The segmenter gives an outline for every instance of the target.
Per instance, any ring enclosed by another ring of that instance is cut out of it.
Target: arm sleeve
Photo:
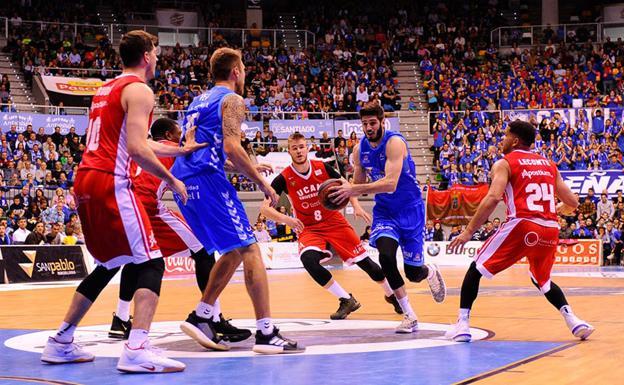
[[[339,172],[334,169],[329,163],[324,163],[324,166],[326,171],[331,178],[338,179],[342,178]]]
[[[287,188],[286,180],[282,174],[280,174],[272,181],[271,186],[275,191],[278,196],[279,196],[283,193],[288,193]]]

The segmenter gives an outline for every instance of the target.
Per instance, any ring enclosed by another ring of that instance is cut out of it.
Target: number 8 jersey
[[[99,88],[92,100],[87,137],[86,149],[78,170],[94,169],[113,174],[119,176],[129,178],[130,174],[130,157],[127,149],[126,114],[121,103],[121,97],[123,89],[130,84],[143,81],[137,76],[130,74],[123,74],[106,83]],[[147,136],[149,125],[145,129],[145,135]]]
[[[503,157],[509,164],[511,172],[505,191],[504,199],[507,206],[507,219],[518,218],[528,219],[539,224],[550,227],[558,227],[555,197],[555,189],[558,171],[554,163],[539,155],[531,152],[516,149]]]

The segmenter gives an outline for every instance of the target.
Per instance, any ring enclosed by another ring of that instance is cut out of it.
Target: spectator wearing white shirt
[[[597,208],[597,218],[601,218],[603,213],[607,213],[609,218],[612,218],[614,214],[615,210],[614,206],[612,201],[608,199],[606,194],[604,193],[601,195],[601,199],[599,203],[598,201]]]
[[[358,88],[356,94],[356,102],[360,102],[367,103],[369,100],[369,94],[365,84],[361,83]]]
[[[20,218],[18,221],[18,229],[15,230],[12,235],[13,239],[13,244],[23,244],[30,233],[30,231],[26,229],[26,227],[27,223],[26,218]]]
[[[258,242],[262,243],[271,242],[271,237],[267,230],[264,227],[264,226],[262,222],[257,222],[256,224],[256,228],[253,233],[256,238]]]

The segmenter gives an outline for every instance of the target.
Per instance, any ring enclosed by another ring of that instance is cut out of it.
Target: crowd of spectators
[[[73,182],[84,151],[84,137],[77,134],[74,127],[66,134],[62,134],[57,126],[51,135],[45,134],[42,127],[35,131],[30,124],[24,132],[18,133],[16,126],[11,126],[7,132],[0,135],[0,244],[38,244],[42,243],[55,244],[73,244],[84,241],[77,212],[73,191]]]

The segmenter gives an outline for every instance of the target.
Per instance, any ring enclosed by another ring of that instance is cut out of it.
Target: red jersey
[[[94,169],[124,177],[129,177],[131,160],[127,150],[127,136],[125,123],[126,115],[121,103],[121,95],[124,88],[131,83],[143,82],[139,77],[129,74],[124,74],[106,83],[100,87],[93,98],[90,112],[86,148],[79,169]],[[149,127],[145,127],[146,135]]]
[[[524,218],[549,227],[558,227],[555,201],[557,169],[554,163],[539,155],[531,152],[520,150],[516,150],[503,157],[509,163],[511,174],[505,192],[504,198],[507,206],[507,218]]]
[[[134,191],[137,196],[146,208],[156,208],[158,202],[162,197],[165,191],[167,191],[167,184],[155,176],[143,170],[133,161],[131,165],[131,175],[133,179]],[[170,169],[175,161],[175,157],[163,157],[158,160],[168,169]],[[170,146],[178,147],[178,144],[167,140],[162,140],[158,142]]]
[[[325,181],[331,178],[339,178],[340,176],[337,172],[323,162],[318,160],[309,160],[310,168],[307,174],[303,175],[297,172],[292,165],[284,169],[278,177],[273,181],[272,186],[279,196],[283,191],[287,193],[296,217],[301,220],[305,226],[312,226],[329,219],[336,215],[340,215],[338,211],[328,210],[322,206],[318,196],[318,187]]]

